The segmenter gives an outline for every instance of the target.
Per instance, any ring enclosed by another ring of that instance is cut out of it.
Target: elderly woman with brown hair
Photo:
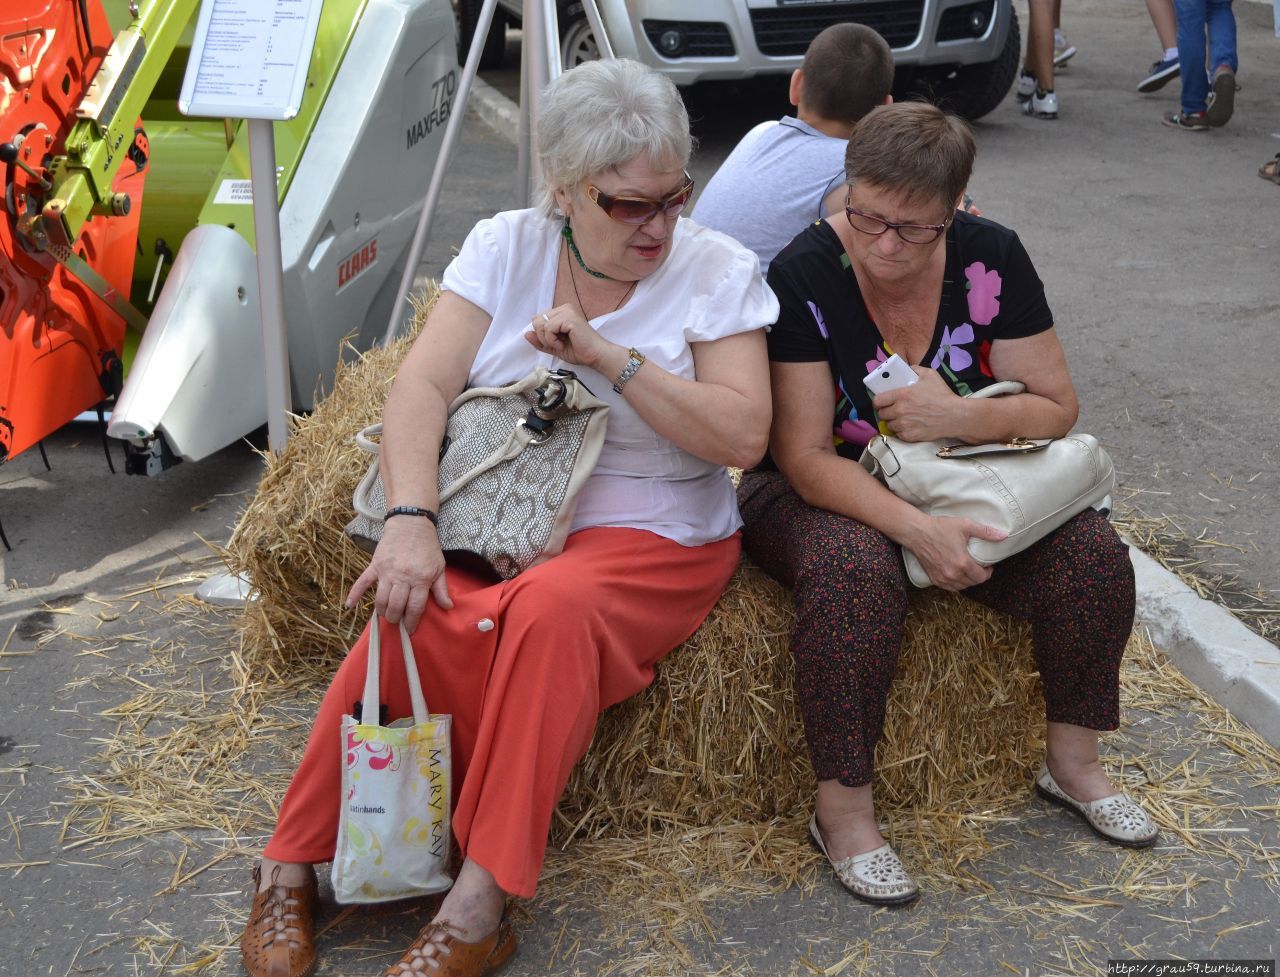
[[[965,124],[926,104],[897,104],[876,108],[859,123],[846,151],[847,196],[844,210],[810,226],[774,259],[767,278],[782,307],[768,340],[774,405],[769,457],[739,487],[746,550],[767,572],[793,588],[797,617],[792,639],[797,688],[819,792],[810,834],[850,893],[872,903],[891,904],[914,900],[919,891],[879,832],[872,799],[873,759],[902,636],[909,589],[900,548],[913,550],[935,584],[1030,622],[1046,702],[1047,758],[1036,779],[1038,793],[1078,814],[1096,832],[1116,844],[1139,847],[1154,843],[1157,830],[1141,808],[1111,784],[1098,762],[1098,732],[1118,725],[1118,669],[1134,616],[1134,577],[1125,546],[1099,511],[1087,510],[1032,547],[990,568],[974,562],[965,546],[970,537],[999,540],[1000,531],[968,520],[931,517],[899,499],[857,464],[865,445],[883,429],[912,442],[948,437],[969,443],[1064,436],[1077,420],[1078,404],[1041,282],[1015,233],[990,221],[956,211],[972,170],[976,146]],[[862,378],[894,352],[913,367],[918,382],[871,398]],[[971,400],[963,396],[999,380],[1022,381],[1024,394]]]
[[[738,564],[741,524],[726,466],[755,465],[766,445],[770,409],[764,328],[777,317],[777,302],[761,280],[756,257],[732,239],[678,217],[692,194],[689,120],[673,83],[634,61],[589,62],[562,75],[546,91],[537,128],[543,184],[539,208],[498,214],[477,224],[445,273],[442,292],[396,377],[385,408],[381,456],[388,508],[400,508],[349,597],[349,604],[374,587],[385,647],[396,647],[397,622],[404,620],[433,710],[452,715],[455,798],[452,827],[464,861],[438,912],[387,976],[484,977],[507,963],[517,944],[503,913],[508,896],[531,897],[537,883],[552,812],[573,766],[588,748],[599,712],[645,688],[660,657],[691,635],[712,607]],[[437,462],[449,405],[465,388],[510,383],[538,367],[569,367],[611,408],[601,459],[580,492],[565,550],[505,582],[447,565],[433,523],[437,506]],[[348,655],[328,692],[263,858],[241,950],[251,977],[306,977],[316,966],[312,918],[317,890],[312,865],[334,856],[340,799],[340,718],[361,697],[369,644],[367,631]],[[412,714],[400,656],[385,656],[382,695],[389,719]]]

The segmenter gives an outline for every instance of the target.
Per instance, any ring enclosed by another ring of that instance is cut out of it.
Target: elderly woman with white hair
[[[513,954],[517,942],[504,918],[507,896],[530,897],[535,890],[554,806],[591,739],[599,712],[647,687],[656,662],[691,634],[711,609],[739,562],[741,521],[725,466],[751,467],[764,453],[771,415],[764,328],[777,318],[778,302],[759,276],[756,257],[730,238],[678,217],[692,195],[690,124],[671,81],[636,63],[621,60],[584,63],[552,83],[543,99],[537,139],[544,184],[537,209],[501,213],[476,225],[445,273],[441,294],[398,373],[385,407],[382,458],[388,505],[436,510],[436,466],[449,404],[467,387],[511,383],[539,365],[571,368],[611,409],[601,459],[580,495],[564,552],[502,583],[446,562],[431,518],[388,518],[383,539],[347,600],[352,604],[372,586],[393,647],[397,621],[406,623],[434,711],[452,714],[455,803],[452,824],[463,862],[435,917],[387,974],[476,977],[496,972]],[[256,875],[257,891],[240,949],[252,977],[304,977],[316,966],[312,919],[317,892],[312,864],[333,859],[339,815],[339,717],[361,698],[368,643],[367,631],[341,666],[325,700]],[[387,656],[383,698],[389,719],[412,714],[397,656]]]

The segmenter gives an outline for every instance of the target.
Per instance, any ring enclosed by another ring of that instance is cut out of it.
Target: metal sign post
[[[291,119],[300,111],[323,0],[207,0],[202,4],[179,101],[179,108],[185,115],[248,119],[251,181],[269,445],[272,452],[283,452],[287,442],[291,395],[283,291],[283,275],[273,121]],[[243,576],[221,574],[209,577],[197,590],[197,596],[212,604],[241,605],[251,591],[251,582]]]
[[[201,7],[178,107],[186,115],[248,119],[252,187],[269,443],[271,450],[279,452],[286,446],[291,398],[283,294],[283,274],[279,222],[279,194],[276,174],[273,121],[292,119],[300,110],[323,0],[206,0]]]
[[[533,145],[532,119],[536,117],[536,101],[542,89],[563,71],[560,55],[559,34],[555,0],[524,0],[522,25],[520,117],[517,176],[518,197],[525,206],[529,204],[531,185],[536,178],[536,149]],[[466,111],[467,100],[479,66],[480,54],[493,21],[497,0],[484,0],[447,125],[440,152],[430,179],[425,200],[408,253],[397,296],[382,344],[389,345],[402,332],[408,297],[427,238],[445,174],[453,155]],[[598,41],[602,58],[614,57],[595,0],[583,0],[583,9]]]

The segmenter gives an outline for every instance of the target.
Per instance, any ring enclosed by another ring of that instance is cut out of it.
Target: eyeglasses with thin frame
[[[952,221],[950,217],[941,224],[928,224],[898,223],[887,221],[852,207],[851,194],[846,196],[845,209],[846,217],[851,227],[856,231],[873,236],[880,236],[892,228],[904,242],[915,244],[928,244],[936,240],[946,229]]]
[[[695,180],[685,171],[685,183],[678,189],[660,200],[609,194],[591,184],[587,185],[586,195],[594,202],[611,218],[623,223],[638,225],[646,223],[659,213],[666,217],[675,217],[685,208],[692,194]]]

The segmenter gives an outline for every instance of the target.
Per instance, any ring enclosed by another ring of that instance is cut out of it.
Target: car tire
[[[928,80],[918,79],[912,87],[914,92],[922,95],[935,104],[970,121],[976,120],[989,113],[1004,101],[1012,86],[1017,73],[1021,54],[1021,35],[1016,11],[1011,9],[1009,29],[1004,47],[994,61],[978,64],[959,66],[946,76]]]
[[[501,7],[497,7],[481,53],[479,69],[493,69],[501,67],[505,56],[506,42],[506,16]],[[483,4],[482,0],[457,0],[458,48],[458,63],[464,65],[475,33]]]
[[[567,5],[560,17],[561,51],[562,67],[567,70],[587,61],[598,60],[600,56],[599,48],[581,3],[575,2]]]

